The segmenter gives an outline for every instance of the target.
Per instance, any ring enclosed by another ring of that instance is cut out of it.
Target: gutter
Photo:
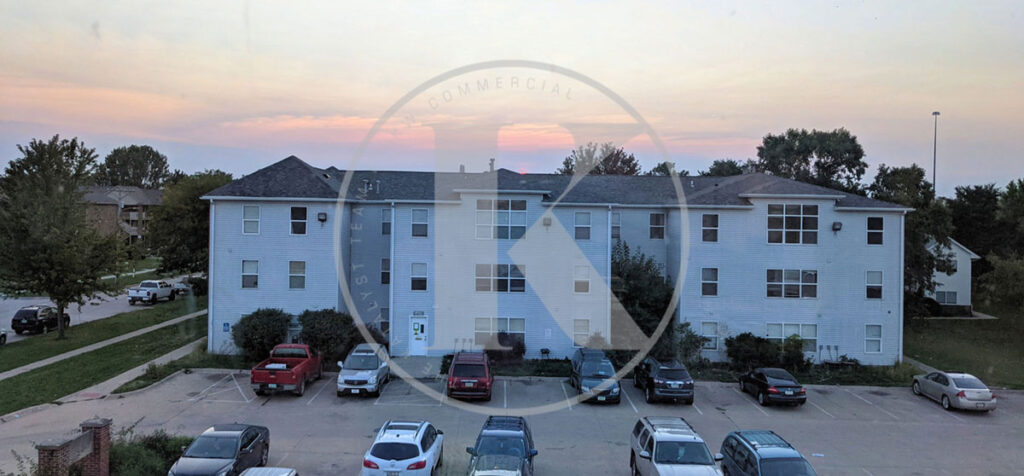
[[[899,323],[897,328],[898,336],[898,351],[897,362],[902,364],[904,349],[904,327],[905,323],[904,302],[905,285],[904,281],[905,277],[905,222],[906,212],[900,218],[900,256],[898,306]]]
[[[606,304],[606,333],[609,346],[611,346],[612,341],[611,328],[611,300],[613,296],[611,285],[612,278],[611,274],[612,246],[612,226],[611,222],[612,214],[612,205],[608,205],[607,218],[606,234],[608,242],[606,257],[606,284],[608,291],[608,296],[605,300]]]
[[[394,289],[396,282],[394,270],[395,266],[395,251],[396,221],[396,215],[395,202],[391,202],[390,206],[391,220],[391,227],[389,251],[389,287],[388,294],[389,314],[388,318],[389,326],[388,336],[389,344],[389,349],[394,348],[394,341],[395,331],[393,323],[395,313],[394,302]]]
[[[208,251],[208,272],[207,293],[208,305],[207,310],[208,326],[207,353],[213,353],[214,341],[213,335],[214,331],[215,314],[214,311],[214,267],[214,259],[215,253]],[[211,197],[209,215],[210,219],[209,230],[209,241],[208,246],[211,251],[215,249],[215,202]]]

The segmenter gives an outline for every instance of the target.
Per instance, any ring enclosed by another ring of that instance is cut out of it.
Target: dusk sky
[[[697,172],[719,158],[752,159],[763,136],[792,127],[829,130],[843,126],[858,137],[871,167],[863,180],[869,183],[879,164],[924,166],[931,176],[933,111],[938,111],[938,190],[950,196],[955,185],[1007,182],[1024,174],[1024,10],[1020,2],[709,2],[696,6],[626,2],[449,3],[439,4],[376,2],[4,2],[0,13],[0,161],[19,157],[16,145],[58,134],[82,139],[102,157],[117,145],[150,144],[168,156],[172,167],[191,172],[212,167],[243,175],[293,154],[315,165],[375,169],[454,170],[457,162],[479,172],[493,156],[500,167],[529,172],[552,172],[577,142],[587,139],[614,140],[639,157],[646,170],[663,159],[648,136],[637,134],[636,121],[611,98],[583,80],[540,69],[498,67],[446,78],[400,106],[356,164],[352,155],[373,124],[404,95],[445,71],[480,62],[518,59],[552,64],[578,73],[621,97],[650,124],[679,168]]]

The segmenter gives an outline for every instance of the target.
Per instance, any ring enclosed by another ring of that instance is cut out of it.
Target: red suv
[[[454,355],[448,374],[447,396],[458,398],[481,398],[485,401],[490,401],[493,387],[493,376],[490,371],[487,356],[482,352],[460,352]]]

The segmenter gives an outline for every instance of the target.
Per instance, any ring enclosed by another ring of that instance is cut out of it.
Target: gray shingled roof
[[[838,207],[853,207],[903,209],[903,206],[796,181],[758,173],[726,177],[681,177],[678,186],[672,177],[628,176],[587,176],[570,188],[572,176],[552,174],[521,174],[503,169],[494,172],[474,173],[399,171],[353,171],[345,198],[360,200],[408,201],[415,200],[453,200],[458,198],[457,189],[493,190],[496,184],[500,191],[546,191],[545,201],[571,203],[611,203],[629,205],[657,204],[670,205],[679,203],[677,186],[682,188],[687,204],[715,206],[750,206],[745,194],[842,196],[837,202]],[[314,167],[295,157],[291,156],[210,192],[207,197],[269,197],[338,199],[346,172],[332,167],[322,169]],[[365,191],[368,183],[372,191]]]

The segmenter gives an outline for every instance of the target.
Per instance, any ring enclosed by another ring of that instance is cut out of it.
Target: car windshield
[[[482,378],[486,376],[486,373],[483,365],[467,364],[456,364],[452,371],[452,376],[462,378]]]
[[[484,455],[477,458],[473,468],[482,472],[487,471],[517,471],[521,469],[523,459],[506,455]]]
[[[661,370],[657,373],[658,377],[670,380],[684,380],[689,379],[689,373],[684,369],[668,369],[666,370]]]
[[[698,442],[685,442],[668,441],[664,442],[658,442],[655,448],[654,461],[658,464],[688,464],[713,465],[714,461],[708,449],[704,443]]]
[[[156,282],[142,282],[139,287],[148,288],[154,288],[158,287]]]
[[[959,378],[952,378],[957,388],[966,389],[987,389],[986,385],[979,380],[975,378],[971,377],[963,377]]]
[[[597,361],[591,361],[589,362],[584,362],[582,368],[581,374],[584,376],[593,377],[609,377],[614,375],[615,371],[612,365],[607,361],[595,362]]]
[[[221,436],[200,436],[187,449],[184,456],[194,458],[203,458],[230,459],[234,458],[237,446],[237,438]]]
[[[36,310],[29,310],[23,309],[18,311],[17,311],[14,317],[16,319],[22,319],[35,318],[36,314]]]
[[[526,456],[524,440],[520,437],[508,436],[482,436],[476,448],[477,455],[506,455],[521,458]]]
[[[344,368],[347,370],[372,370],[378,368],[377,357],[373,355],[358,355],[352,354],[344,361]]]
[[[802,459],[795,458],[791,459],[770,459],[762,460],[761,465],[761,474],[764,476],[816,476],[815,472],[808,462]]]
[[[374,445],[370,452],[371,456],[384,460],[405,460],[415,458],[419,456],[419,451],[416,445],[405,443],[398,443],[382,442]]]

